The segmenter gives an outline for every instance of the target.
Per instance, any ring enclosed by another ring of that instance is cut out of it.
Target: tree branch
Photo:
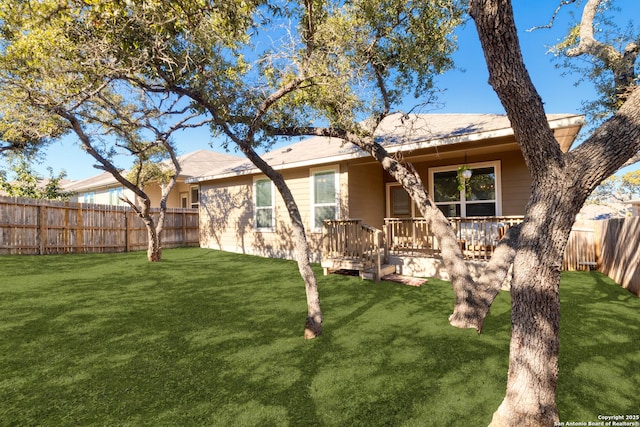
[[[563,6],[564,7],[565,6],[576,2],[576,0],[563,0],[565,1],[561,1],[559,5],[555,10],[548,24],[540,26],[535,26],[525,31],[529,32],[532,32],[539,29],[550,29],[552,28],[556,18]]]
[[[510,0],[472,0],[470,4],[470,13],[475,22],[489,71],[489,82],[494,89],[506,111],[525,159],[530,170],[547,170],[552,163],[559,167],[564,167],[563,154],[547,120],[542,101],[532,82],[524,63],[519,43]],[[494,31],[499,27],[504,31]]]

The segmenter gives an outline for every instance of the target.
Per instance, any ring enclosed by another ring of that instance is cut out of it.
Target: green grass
[[[449,283],[432,279],[420,289],[386,282],[379,284],[339,275],[323,277],[317,269],[326,332],[318,339],[306,341],[302,338],[306,309],[304,288],[294,263],[199,249],[165,250],[162,263],[149,264],[142,253],[0,258],[0,426],[78,426],[83,425],[170,426],[486,426],[504,394],[508,361],[509,331],[509,293],[500,293],[481,335],[447,326],[454,298]],[[640,301],[599,273],[568,273],[563,275],[561,352],[558,400],[562,420],[596,421],[598,414],[629,414],[638,412],[640,383]]]

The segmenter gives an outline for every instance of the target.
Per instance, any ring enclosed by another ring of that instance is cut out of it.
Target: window
[[[443,167],[430,169],[430,178],[431,190],[435,203],[447,217],[495,216],[501,214],[499,191],[499,162],[470,164],[471,176],[463,190],[459,189],[457,167]]]
[[[422,215],[418,208],[404,188],[398,182],[391,182],[386,184],[386,216],[390,218],[398,218],[421,217]]]
[[[116,206],[122,205],[122,202],[121,198],[123,194],[123,188],[121,187],[119,188],[113,188],[109,190],[109,204],[112,205],[118,205]]]
[[[188,193],[184,192],[183,192],[181,193],[180,194],[180,198],[181,208],[188,208]]]
[[[193,186],[190,188],[191,202],[191,208],[198,208],[199,206],[199,187],[197,186]]]
[[[83,194],[83,203],[86,203],[93,204],[94,202],[95,197],[95,193],[93,192],[87,192]]]
[[[313,231],[321,231],[324,220],[338,219],[339,183],[338,167],[337,168],[312,171],[311,178],[311,223]]]
[[[273,183],[268,178],[262,178],[254,180],[254,227],[259,230],[273,230],[275,226],[275,222],[274,207],[275,209],[274,198]]]

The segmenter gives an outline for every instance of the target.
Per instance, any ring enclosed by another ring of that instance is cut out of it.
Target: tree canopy
[[[62,182],[66,176],[64,169],[55,175],[53,168],[48,168],[49,175],[48,179],[39,175],[33,168],[34,160],[25,154],[10,156],[7,161],[11,174],[4,170],[0,170],[0,190],[9,196],[53,200],[67,200],[73,195],[63,189]]]

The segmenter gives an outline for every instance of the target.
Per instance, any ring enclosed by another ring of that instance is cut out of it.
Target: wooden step
[[[376,278],[376,272],[375,268],[360,271],[360,277],[364,280],[378,280],[385,275],[392,274],[396,272],[396,266],[391,264],[385,264],[381,266],[381,271],[380,278]]]

